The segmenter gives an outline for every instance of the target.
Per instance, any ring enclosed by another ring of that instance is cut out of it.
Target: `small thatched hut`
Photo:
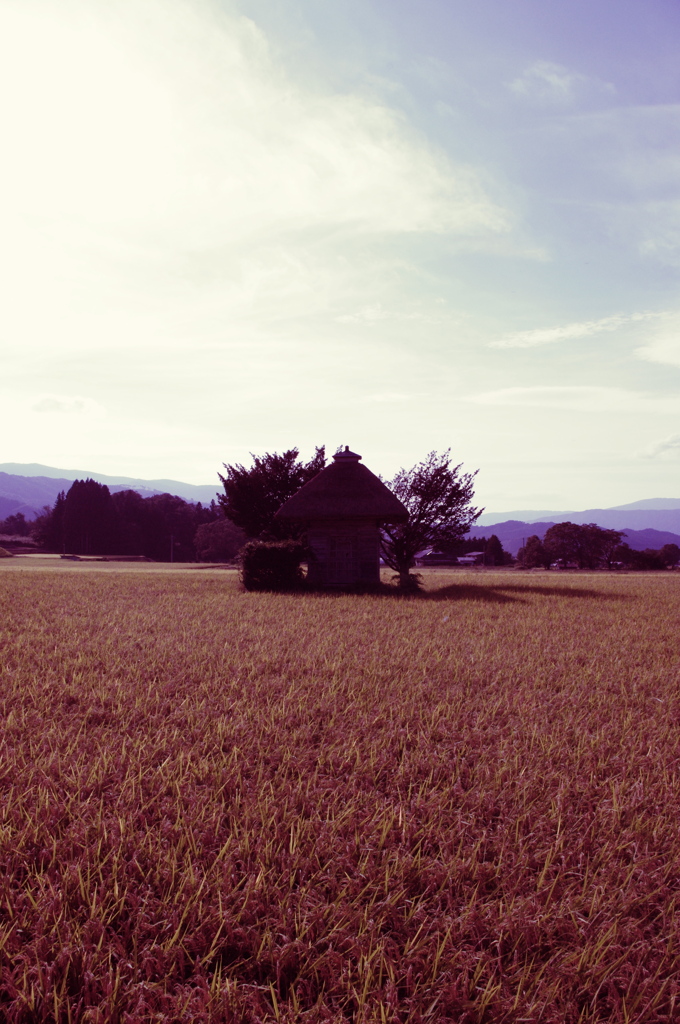
[[[319,586],[338,587],[379,583],[379,528],[382,523],[407,521],[407,509],[372,472],[360,462],[361,456],[346,448],[333,457],[333,462],[307,483],[278,509],[276,517],[305,525],[308,545],[313,555],[309,564],[309,583]]]

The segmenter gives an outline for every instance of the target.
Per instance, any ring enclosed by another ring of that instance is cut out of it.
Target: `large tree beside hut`
[[[261,456],[252,455],[253,464],[250,468],[239,464],[224,464],[225,474],[219,474],[225,493],[217,498],[226,518],[244,531],[248,538],[278,538],[290,531],[290,525],[274,518],[275,514],[282,505],[325,467],[325,446],[316,447],[314,457],[306,464],[299,459],[299,450],[294,448],[282,453],[266,453]]]
[[[422,461],[410,469],[401,469],[386,485],[408,510],[409,516],[407,523],[386,524],[383,528],[382,551],[384,562],[398,574],[400,587],[408,589],[414,586],[415,580],[409,571],[414,565],[417,552],[429,546],[451,544],[468,532],[483,510],[472,506],[475,473],[461,473],[462,465],[452,466],[449,448],[441,454],[433,451]]]

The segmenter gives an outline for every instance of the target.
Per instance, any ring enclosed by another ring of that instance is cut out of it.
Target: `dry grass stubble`
[[[3,812],[0,835],[0,1008],[7,1021],[272,1021],[669,1022],[678,1015],[679,733],[679,576],[633,577],[436,573],[424,599],[242,594],[231,577],[139,573],[4,572],[0,578],[0,694]]]

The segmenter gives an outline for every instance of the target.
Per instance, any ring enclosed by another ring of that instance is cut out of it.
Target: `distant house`
[[[311,585],[327,587],[341,587],[379,583],[380,526],[385,523],[405,522],[409,516],[406,508],[368,468],[361,464],[361,456],[346,448],[333,457],[333,462],[308,482],[277,511],[276,517],[305,526],[307,542],[312,554],[308,569],[308,579]]]
[[[458,564],[459,559],[454,556],[448,555],[440,552],[436,552],[429,548],[418,552],[415,556],[416,565],[421,567],[434,566],[449,566]]]
[[[484,551],[478,551],[476,552],[469,552],[463,555],[458,556],[458,565],[481,565],[484,561]]]

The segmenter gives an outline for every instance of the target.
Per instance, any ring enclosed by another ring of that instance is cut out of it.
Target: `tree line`
[[[20,512],[8,515],[4,520],[0,520],[0,534],[15,537],[27,538],[31,536],[34,526],[32,522],[26,519],[24,514]]]
[[[247,542],[268,544],[299,539],[303,529],[274,518],[281,505],[327,465],[325,446],[318,446],[309,462],[301,459],[298,448],[252,457],[252,465],[224,464],[225,474],[219,474],[224,492],[207,508],[168,494],[144,498],[132,489],[111,494],[107,486],[90,479],[75,481],[33,524],[27,524],[23,516],[7,517],[7,532],[25,535],[30,532],[42,549],[66,554],[93,555],[145,556],[156,561],[225,561],[234,558]],[[402,588],[417,585],[411,573],[417,552],[434,544],[442,548],[459,543],[482,511],[472,506],[475,473],[463,473],[461,465],[453,465],[448,451],[441,453],[433,452],[410,469],[402,469],[386,484],[405,506],[409,513],[408,523],[385,525],[382,532],[382,557],[395,572]]]
[[[202,560],[219,549],[219,554],[234,557],[243,542],[243,534],[225,521],[215,501],[209,506],[188,502],[177,496],[166,494],[143,497],[133,490],[111,493],[108,487],[91,479],[74,481],[68,491],[59,494],[53,506],[46,508],[32,524],[20,513],[7,517],[0,525],[0,532],[25,537],[30,535],[41,549],[62,554],[108,556],[142,556],[157,561],[173,561],[184,562]]]
[[[600,527],[594,523],[581,525],[567,522],[550,526],[542,540],[536,535],[531,535],[518,553],[518,561],[526,568],[549,568],[555,564],[562,568],[572,565],[582,569],[595,569],[600,567],[648,570],[664,569],[676,565],[680,557],[680,547],[673,543],[664,545],[660,550],[635,551],[626,543],[622,542],[626,532]]]
[[[21,537],[31,536],[42,549],[62,553],[92,555],[144,556],[155,561],[230,561],[238,555],[247,542],[268,543],[300,539],[301,529],[273,517],[280,506],[327,465],[325,446],[318,446],[309,462],[301,460],[298,448],[252,457],[252,466],[224,464],[225,474],[219,474],[224,492],[207,507],[170,494],[143,497],[133,490],[111,493],[107,486],[90,479],[78,480],[32,523],[19,512],[0,522],[0,533]],[[462,473],[462,465],[453,465],[449,451],[432,453],[410,469],[402,469],[386,484],[410,512],[408,523],[384,526],[381,543],[383,561],[396,572],[402,587],[416,584],[411,573],[417,554],[426,548],[454,557],[475,550],[484,552],[484,565],[503,565],[512,562],[495,535],[489,538],[465,537],[483,510],[473,507],[475,473]],[[580,525],[567,522],[550,526],[543,539],[531,535],[518,554],[518,562],[526,568],[575,565],[585,569],[624,567],[635,569],[662,569],[679,563],[680,547],[671,543],[658,550],[634,551],[623,541],[624,533],[590,524]]]
[[[460,557],[474,552],[480,554],[480,564],[493,567],[513,564],[515,560],[511,554],[503,549],[502,544],[497,535],[493,534],[489,538],[473,536],[461,538],[451,543],[439,544],[434,547],[431,553],[423,558],[423,564],[429,564],[445,563],[455,564]]]

